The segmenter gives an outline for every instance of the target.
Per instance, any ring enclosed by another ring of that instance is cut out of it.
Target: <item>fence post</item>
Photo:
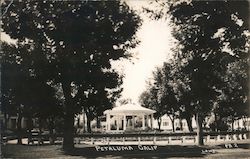
[[[197,134],[194,138],[194,143],[198,143],[199,141],[198,135]]]
[[[206,139],[208,143],[209,141],[210,143],[210,135],[207,135]]]
[[[239,139],[242,140],[243,140],[243,135],[241,134],[239,134]]]
[[[141,138],[139,136],[138,139],[138,145],[140,145]]]
[[[154,146],[156,143],[156,136],[154,136],[153,141]]]
[[[233,136],[234,141],[235,140],[237,140],[237,135],[235,133]]]
[[[171,137],[169,135],[168,139],[168,143],[172,142],[171,141]]]
[[[186,139],[186,136],[183,136],[181,142],[184,143]]]
[[[107,144],[110,145],[110,139],[111,138],[107,137]]]
[[[220,141],[221,140],[221,136],[219,134],[217,137],[217,141]]]
[[[226,141],[229,141],[230,139],[229,135],[227,133],[226,137]]]
[[[245,132],[243,135],[244,140],[245,139],[247,139],[247,136]]]
[[[94,145],[94,139],[95,138],[91,137],[91,144]]]
[[[125,144],[125,137],[122,137],[123,143],[124,146]]]
[[[80,143],[79,139],[80,140],[79,138],[74,138],[74,142],[75,144],[79,144]]]

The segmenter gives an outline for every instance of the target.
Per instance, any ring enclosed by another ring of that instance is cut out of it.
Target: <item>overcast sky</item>
[[[134,103],[138,102],[138,98],[142,92],[142,91],[146,89],[146,81],[152,76],[152,72],[156,66],[161,66],[164,61],[168,61],[171,56],[171,52],[170,48],[173,42],[172,37],[170,32],[170,28],[168,25],[168,21],[164,19],[158,20],[153,20],[148,18],[144,13],[140,13],[140,15],[144,21],[140,29],[138,30],[137,35],[141,43],[131,52],[135,53],[135,58],[133,59],[133,63],[129,62],[124,62],[120,63],[120,67],[122,65],[124,70],[125,76],[123,83],[124,90],[122,93],[122,98],[131,98]],[[144,6],[148,6],[147,1],[128,0],[128,4],[136,10],[140,10]]]

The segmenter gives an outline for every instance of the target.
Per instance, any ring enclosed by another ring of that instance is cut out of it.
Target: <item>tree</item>
[[[173,132],[175,131],[174,122],[174,121],[178,114],[179,109],[177,100],[176,95],[174,91],[174,86],[172,70],[171,64],[167,63],[164,63],[164,66],[161,68],[157,68],[155,72],[153,72],[153,80],[152,84],[148,84],[148,88],[147,91],[143,92],[140,97],[140,102],[143,106],[151,108],[157,111],[154,115],[155,117],[158,121],[158,127],[160,131],[161,120],[161,117],[165,114],[167,114],[170,119],[171,119]]]
[[[179,108],[176,94],[174,90],[176,85],[176,84],[174,81],[174,76],[173,72],[174,68],[173,68],[171,63],[164,63],[161,74],[162,76],[161,82],[162,80],[161,86],[159,90],[158,97],[158,99],[163,106],[164,104],[165,111],[164,111],[168,116],[170,119],[172,123],[172,127],[174,133],[175,131],[175,127],[174,122],[177,117],[179,113]]]
[[[54,139],[53,136],[55,132],[54,130],[56,126],[55,120],[62,117],[62,104],[55,96],[55,89],[51,86],[43,81],[39,81],[39,79],[36,79],[32,81],[34,86],[32,91],[33,105],[32,103],[33,109],[33,118],[37,118],[38,119],[39,129],[39,134],[43,133],[42,132],[42,128],[46,128],[48,129],[51,136],[50,141],[52,143],[54,143]],[[47,124],[42,124],[45,123]]]
[[[33,92],[31,91],[35,84],[31,82],[32,80],[30,66],[31,62],[26,56],[22,56],[27,52],[27,46],[25,45],[17,44],[17,46],[13,45],[8,45],[7,43],[3,43],[2,48],[2,54],[3,52],[2,61],[2,80],[4,85],[2,90],[3,112],[5,112],[6,116],[17,116],[17,128],[18,144],[22,144],[22,134],[23,132],[21,126],[21,122],[23,117],[28,117],[29,120],[34,112],[34,108],[32,102],[33,102],[32,98]],[[6,123],[8,118],[5,118]]]
[[[158,128],[160,131],[161,127],[161,121],[162,123],[161,117],[166,113],[164,113],[165,111],[163,105],[160,104],[158,100],[158,89],[159,89],[156,84],[158,83],[154,82],[153,84],[149,83],[148,84],[148,89],[141,94],[139,98],[139,102],[140,102],[142,106],[150,108],[156,111],[156,113],[154,113],[154,118],[157,119],[158,124]]]
[[[247,9],[249,5],[247,1],[236,2],[230,1],[191,1],[190,3],[184,2],[170,4],[170,8],[169,12],[172,16],[171,19],[175,26],[173,34],[175,38],[179,41],[178,60],[183,62],[182,66],[188,80],[189,79],[190,93],[192,97],[193,109],[196,113],[196,117],[198,129],[198,144],[203,145],[202,128],[202,123],[204,119],[212,109],[213,103],[219,94],[222,86],[224,86],[224,82],[221,78],[221,75],[225,75],[225,70],[229,63],[248,57],[247,38],[246,30],[248,29],[248,25],[246,19],[248,17],[248,13]]]
[[[92,90],[91,88],[87,91],[84,94],[81,99],[81,105],[82,105],[87,117],[87,131],[91,133],[91,126],[90,124],[93,119],[96,118],[99,120],[98,117],[102,115],[105,110],[110,109],[112,108],[113,104],[117,99],[120,95],[121,90],[119,86],[120,86],[122,82],[118,74],[114,72],[111,74],[112,73],[107,73],[102,79],[101,77],[102,80],[107,79],[109,79],[109,89],[111,89],[116,86],[117,88],[118,89],[109,90],[104,87],[105,85],[101,84],[100,82],[98,83],[93,83],[96,82],[94,78],[93,79],[89,79],[89,83],[92,83]],[[114,76],[112,78],[106,76],[112,76],[110,75]],[[105,86],[108,87],[108,84]]]
[[[146,8],[146,12],[153,13],[153,18],[159,18],[166,17],[171,19],[173,29],[172,34],[176,39],[178,41],[174,49],[175,55],[174,59],[178,64],[183,75],[182,81],[188,86],[186,86],[188,94],[180,94],[189,96],[188,104],[190,103],[189,109],[196,114],[196,119],[198,127],[198,143],[199,145],[203,144],[202,129],[202,124],[205,118],[214,108],[214,103],[221,94],[221,92],[225,87],[226,83],[223,79],[226,75],[226,71],[229,64],[242,59],[247,59],[249,55],[249,43],[248,39],[249,31],[248,20],[249,14],[249,2],[245,0],[239,1],[193,1],[157,2],[159,5],[158,13]],[[229,94],[230,98],[236,95]],[[183,95],[180,100],[185,99]],[[242,98],[239,100],[243,101],[246,99]],[[220,107],[224,107],[221,104]]]
[[[216,107],[215,111],[217,111],[218,116],[223,117],[227,117],[231,123],[232,125],[232,129],[233,131],[234,120],[240,119],[249,116],[249,110],[248,91],[249,87],[248,86],[249,79],[248,74],[248,60],[250,59],[244,59],[233,62],[227,65],[228,66],[226,72],[225,76],[223,76],[223,79],[225,83],[225,87],[222,88],[222,94],[220,98],[218,100],[219,105],[223,106],[221,107]]]
[[[23,71],[22,71],[20,66],[17,64],[17,60],[15,55],[16,53],[16,47],[13,45],[9,45],[6,43],[2,43],[2,50],[1,50],[3,54],[2,59],[1,70],[2,68],[1,75],[2,85],[3,83],[2,90],[2,94],[1,98],[2,104],[1,111],[4,112],[5,120],[5,129],[7,128],[7,124],[8,118],[12,115],[17,116],[17,124],[16,126],[17,128],[18,144],[22,144],[21,135],[21,122],[23,115],[23,107],[16,97],[18,93],[18,87],[21,87],[20,83],[24,82],[24,76]],[[17,82],[16,79],[20,79]]]
[[[57,101],[55,97],[54,89],[42,80],[37,76],[32,68],[32,58],[26,57],[27,53],[30,53],[27,48],[28,45],[18,44],[18,46],[10,45],[3,43],[2,48],[2,54],[3,52],[2,61],[2,80],[4,85],[2,90],[3,96],[2,95],[3,106],[2,108],[4,113],[6,114],[5,122],[7,122],[7,116],[17,116],[17,126],[18,144],[21,144],[21,132],[22,134],[21,125],[21,121],[23,117],[28,118],[28,130],[30,131],[32,128],[30,123],[32,122],[32,118],[38,117],[39,121],[44,120],[51,118],[55,118],[61,111]],[[50,119],[51,122],[54,121]],[[50,126],[52,123],[49,123]]]
[[[65,1],[61,2],[55,1],[33,1],[29,0],[24,2],[13,2],[2,19],[3,23],[3,30],[13,38],[17,39],[21,42],[30,41],[31,45],[31,49],[34,49],[34,63],[33,67],[36,73],[47,82],[51,82],[55,85],[60,84],[63,91],[64,103],[63,107],[64,127],[64,138],[63,146],[64,150],[71,150],[74,146],[73,138],[74,130],[74,116],[80,111],[79,100],[85,91],[97,89],[89,84],[87,80],[90,77],[95,77],[95,83],[101,83],[104,87],[109,84],[109,79],[102,81],[101,77],[105,72],[109,72],[111,67],[111,61],[130,57],[130,54],[125,50],[135,47],[138,42],[134,35],[140,23],[139,17],[124,3],[117,1],[104,1],[100,2],[84,1]],[[94,76],[96,74],[101,76]]]
[[[195,113],[193,109],[192,100],[192,96],[190,92],[189,81],[182,70],[182,67],[178,59],[174,60],[173,60],[170,62],[171,66],[173,89],[174,93],[175,92],[177,107],[178,107],[177,112],[178,110],[178,116],[180,119],[184,119],[187,121],[187,125],[190,132],[194,131],[193,130],[192,123],[192,119]]]

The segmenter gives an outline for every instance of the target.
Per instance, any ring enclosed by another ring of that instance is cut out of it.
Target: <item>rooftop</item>
[[[155,113],[157,111],[147,108],[143,107],[139,105],[133,104],[126,104],[124,105],[115,107],[111,110],[107,110],[103,113],[105,114],[109,114],[108,113],[112,115],[113,114],[124,114],[128,115],[139,114],[145,114],[147,115]]]

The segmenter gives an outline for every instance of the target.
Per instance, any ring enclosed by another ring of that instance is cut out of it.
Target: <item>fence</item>
[[[185,133],[158,133],[160,132],[152,133],[146,133],[140,132],[142,133],[129,133],[105,134],[101,133],[101,134],[94,133],[78,134],[74,136],[74,140],[76,144],[81,144],[85,143],[95,145],[93,144],[102,145],[117,144],[121,145],[132,144],[185,144],[193,144],[197,142],[197,132]],[[204,135],[203,139],[205,143],[214,142],[232,141],[243,140],[249,139],[250,133],[249,131],[241,131],[237,132],[204,132],[203,135]],[[23,134],[21,137],[27,139],[27,144],[31,144],[58,143],[62,143],[62,135],[51,135],[47,134],[37,135],[33,135],[31,136],[27,134]],[[2,140],[4,144],[10,140],[16,140],[18,136],[12,135],[14,136],[4,136]],[[55,142],[51,142],[52,138]]]
[[[76,135],[75,138],[75,143],[78,144],[86,143],[94,145],[95,144],[102,144],[106,145],[113,144],[120,144],[124,145],[129,144],[143,144],[141,143],[150,144],[189,144],[196,143],[197,141],[197,134],[196,132],[192,132],[190,133],[133,133],[125,134],[127,133],[121,134],[88,134]],[[203,139],[205,143],[214,142],[232,141],[249,139],[250,133],[247,131],[243,131],[239,132],[204,132],[203,135]]]

